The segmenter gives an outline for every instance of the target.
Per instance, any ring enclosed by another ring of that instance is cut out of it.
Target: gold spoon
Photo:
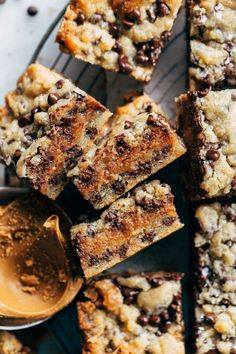
[[[78,292],[83,282],[79,272],[81,271],[73,266],[73,256],[71,253],[68,241],[68,237],[71,223],[67,216],[60,209],[43,197],[32,194],[28,196],[13,202],[6,207],[0,208],[0,323],[15,323],[22,324],[45,319],[51,316],[69,304]]]

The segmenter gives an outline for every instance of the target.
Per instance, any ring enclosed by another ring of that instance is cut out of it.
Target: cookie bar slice
[[[126,105],[117,108],[109,135],[96,149],[90,151],[77,168],[74,169],[74,183],[83,195],[97,210],[109,204],[136,185],[180,156],[185,152],[185,148],[181,140],[170,126],[161,109],[151,98],[146,95],[141,95]]]
[[[80,327],[84,335],[83,353],[128,353],[133,354],[140,353],[185,354],[184,346],[181,298],[181,287],[180,280],[183,274],[173,273],[157,272],[159,273],[122,274],[107,275],[106,277],[96,278],[87,283],[83,293],[85,300],[78,303],[78,314]]]
[[[189,69],[190,87],[191,90],[201,89],[205,87],[212,86],[216,88],[229,87],[236,86],[236,24],[235,20],[236,16],[236,5],[235,1],[225,0],[209,0],[211,1],[202,0],[196,1],[192,0],[188,0],[189,10],[190,42],[190,60],[191,64]]]
[[[197,306],[196,311],[196,354],[231,354],[236,353],[236,306],[223,306],[211,305],[207,304],[202,306]]]
[[[196,272],[197,304],[202,307],[204,304],[221,305],[229,305],[236,306],[236,271],[235,267],[236,261],[236,204],[229,204],[213,203],[215,204],[201,205],[196,211],[196,217],[199,227],[198,231],[195,238],[196,264],[197,268]]]
[[[71,235],[74,246],[80,258],[81,265],[86,278],[91,277],[109,268],[127,258],[151,244],[169,235],[183,226],[180,222],[173,203],[173,197],[169,186],[161,183],[157,180],[151,182],[138,187],[125,197],[118,200],[109,206],[95,221],[78,224],[72,228]]]
[[[108,70],[124,72],[141,81],[149,81],[159,56],[165,43],[170,39],[172,27],[182,2],[181,0],[167,0],[163,1],[149,0],[138,0],[140,1],[128,0],[124,1],[120,0],[104,0],[100,1],[92,0],[88,1],[82,0],[71,0],[66,12],[57,37],[61,49],[66,52],[71,54],[77,58],[93,64],[99,65]]]
[[[6,96],[8,111],[6,115],[2,113],[0,124],[0,150],[2,158],[6,164],[13,165],[19,177],[27,179],[33,187],[54,200],[62,190],[68,180],[67,173],[77,164],[79,160],[103,133],[104,126],[111,114],[105,107],[60,75],[39,64],[32,64],[25,72],[18,81],[16,90]]]
[[[27,347],[23,346],[23,345],[15,336],[15,335],[9,332],[5,331],[0,331],[0,353],[3,354],[32,354],[33,352]]]
[[[227,196],[231,194],[235,194],[236,182],[235,176],[236,172],[236,120],[235,116],[236,110],[236,90],[223,90],[219,92],[207,91],[190,92],[180,96],[177,100],[177,108],[179,119],[180,131],[187,146],[188,151],[186,159],[186,170],[188,192],[191,199],[198,199],[211,198],[219,196]]]

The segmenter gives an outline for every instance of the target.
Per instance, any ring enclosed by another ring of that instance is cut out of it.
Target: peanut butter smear
[[[66,234],[68,234],[71,224],[63,212],[45,198],[33,194],[15,201],[6,206],[0,208],[0,316],[40,319],[50,316],[65,306],[71,301],[78,291],[82,283],[78,275],[72,275],[72,271],[70,267],[70,261],[68,258]]]

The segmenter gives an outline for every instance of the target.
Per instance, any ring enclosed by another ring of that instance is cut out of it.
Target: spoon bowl
[[[78,292],[83,283],[79,268],[74,266],[73,257],[69,242],[69,233],[71,226],[70,220],[60,208],[40,195],[30,193],[6,206],[0,206],[0,266],[1,270],[0,277],[0,325],[13,326],[31,325],[36,322],[44,320],[52,316],[70,303]]]

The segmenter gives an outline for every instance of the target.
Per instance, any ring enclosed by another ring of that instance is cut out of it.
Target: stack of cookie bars
[[[179,128],[187,147],[184,171],[188,197],[192,201],[206,200],[203,205],[200,201],[195,211],[196,222],[195,249],[196,280],[195,289],[196,346],[195,352],[199,354],[236,354],[236,245],[236,205],[229,197],[234,197],[236,190],[236,89],[236,13],[236,2],[225,0],[201,0],[197,1],[189,0],[188,5],[188,13],[190,33],[190,57],[189,84],[191,91],[177,98],[177,110],[179,121]]]
[[[181,139],[170,125],[160,106],[145,94],[135,95],[113,113],[61,75],[38,64],[32,64],[18,80],[16,89],[6,96],[6,106],[0,109],[0,155],[5,164],[13,168],[18,176],[28,181],[33,188],[52,199],[56,198],[71,180],[82,195],[98,211],[84,217],[71,231],[71,238],[86,280],[78,306],[79,323],[84,335],[83,353],[100,354],[107,353],[134,354],[138,353],[169,354],[185,354],[184,345],[180,282],[183,274],[171,272],[134,273],[98,275],[103,271],[182,227],[173,202],[174,198],[168,185],[157,180],[143,181],[185,153],[186,149]],[[187,147],[185,174],[189,200],[207,200],[196,208],[197,229],[195,238],[196,272],[196,354],[236,354],[236,203],[215,198],[234,196],[236,192],[236,76],[236,2],[232,0],[187,0],[190,38],[189,92],[177,98],[177,112],[180,132]],[[127,74],[143,82],[149,81],[162,49],[171,36],[171,30],[182,0],[124,0],[71,0],[57,36],[61,50],[87,62],[99,65],[106,69]]]

